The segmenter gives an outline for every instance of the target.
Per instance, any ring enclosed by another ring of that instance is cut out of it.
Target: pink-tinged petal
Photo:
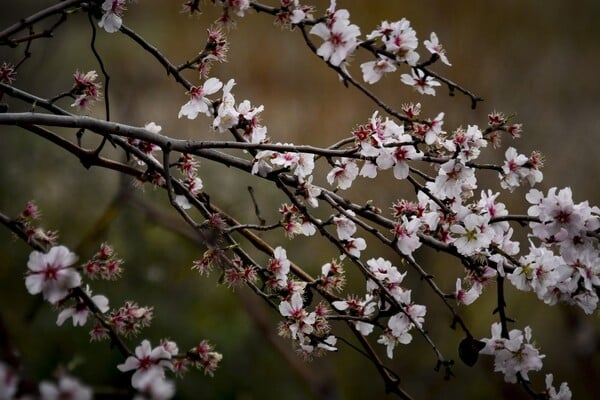
[[[200,104],[205,104],[201,102],[199,104],[197,101],[191,100],[182,106],[178,115],[178,118],[182,118],[180,117],[185,116],[189,119],[192,120],[196,118],[198,114],[198,113],[202,111],[202,107]]]
[[[33,274],[27,276],[25,281],[26,287],[29,293],[32,294],[36,294],[41,293],[44,280],[43,275],[41,274]]]
[[[44,299],[53,304],[54,304],[65,298],[68,294],[68,289],[61,286],[56,282],[47,282],[45,286],[43,287],[42,291]]]
[[[209,95],[214,93],[218,91],[223,85],[223,83],[218,79],[213,77],[211,78],[210,78],[204,83],[203,88],[204,94]]]
[[[122,24],[122,18],[115,14],[116,13],[108,12],[102,15],[102,17],[98,24],[102,28],[108,33],[112,33],[117,32],[120,28]]]
[[[61,274],[61,281],[64,286],[65,287],[69,289],[73,288],[78,287],[81,285],[81,275],[75,270],[71,268],[63,270],[65,274]]]
[[[406,179],[409,173],[409,167],[407,163],[405,162],[400,162],[395,165],[395,166],[393,170],[394,177],[399,180],[401,180]]]
[[[69,318],[75,315],[75,309],[73,308],[68,308],[63,310],[59,313],[59,314],[56,322],[58,327],[59,326],[63,326],[61,325]],[[73,321],[74,327],[75,325],[75,321]]]
[[[28,269],[35,272],[42,271],[46,266],[46,261],[45,254],[38,251],[34,251],[30,253],[27,265]]]
[[[102,313],[103,313],[107,312],[109,308],[108,304],[109,302],[107,297],[103,295],[96,295],[91,298],[94,303]]]
[[[171,355],[164,347],[160,346],[158,346],[151,351],[150,356],[151,359],[154,360],[171,359]]]
[[[143,340],[140,346],[137,346],[135,350],[135,354],[138,359],[141,359],[150,355],[152,351],[151,345],[149,341],[147,340]]]
[[[349,306],[347,301],[336,301],[332,303],[333,307],[340,311],[344,311],[344,310],[348,309]]]
[[[291,305],[293,309],[298,310],[302,309],[303,307],[303,301],[302,296],[298,293],[297,292],[293,294],[291,300]]]
[[[143,370],[139,369],[133,374],[132,379],[132,387],[139,389],[143,389],[143,384],[147,382],[146,375],[151,375],[157,377],[161,379],[164,378],[164,371],[161,367],[155,366],[151,366],[150,368]]]
[[[54,266],[63,268],[69,266],[73,264],[77,261],[78,257],[65,246],[56,246],[51,248],[47,255],[47,263]]]
[[[293,311],[293,309],[289,302],[285,301],[283,302],[281,302],[279,306],[279,310],[281,315],[286,317],[292,315]]]
[[[139,360],[135,357],[131,356],[126,359],[126,361],[122,364],[120,364],[116,367],[122,372],[124,372],[139,368]]]
[[[320,37],[324,40],[326,40],[330,37],[331,33],[329,29],[324,23],[320,23],[312,27],[309,33],[312,34],[316,35]]]

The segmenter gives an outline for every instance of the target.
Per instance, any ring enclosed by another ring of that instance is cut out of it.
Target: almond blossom
[[[546,395],[549,400],[570,400],[572,397],[572,393],[567,383],[566,382],[562,382],[557,393],[556,389],[553,386],[553,374],[547,374],[545,379],[546,389]]]
[[[458,160],[452,159],[441,165],[434,182],[428,182],[426,186],[435,196],[441,199],[460,199],[466,196],[470,195],[471,191],[477,187],[474,170]]]
[[[415,51],[418,46],[418,41],[415,30],[410,25],[410,21],[404,18],[400,20],[390,23],[387,21],[383,21],[378,28],[368,35],[367,39],[381,38],[381,40],[384,44],[385,50],[396,55],[396,60],[400,62],[405,62],[412,66],[416,65],[419,59],[419,54]]]
[[[66,297],[71,289],[81,285],[81,275],[73,268],[68,267],[76,262],[78,257],[65,246],[54,246],[45,254],[38,251],[34,251],[30,254],[27,266],[29,270],[26,276],[25,282],[27,289],[30,294],[37,294],[41,292],[44,298],[51,303],[56,303]]]
[[[338,66],[344,62],[354,51],[358,45],[358,38],[360,35],[360,30],[358,26],[354,24],[350,24],[348,11],[344,9],[340,9],[327,16],[326,22],[321,22],[315,25],[310,31],[310,33],[318,36],[325,41],[322,44],[317,50],[317,54],[334,66]]]
[[[126,0],[105,0],[102,6],[103,14],[98,24],[99,27],[103,28],[106,32],[111,33],[117,32],[121,28],[122,22],[122,17],[125,7]]]
[[[195,119],[199,113],[203,113],[210,117],[212,110],[208,108],[212,107],[212,103],[206,96],[216,93],[223,85],[219,79],[213,77],[208,79],[203,85],[202,87],[193,86],[189,92],[190,96],[190,100],[185,104],[181,108],[178,115],[178,119],[185,115],[189,119]]]
[[[417,68],[413,68],[410,75],[408,74],[401,74],[401,81],[407,85],[412,86],[418,93],[423,94],[435,96],[436,92],[434,87],[441,86],[441,83],[436,80],[432,77],[425,74],[422,70]]]
[[[287,252],[283,247],[279,246],[274,249],[273,254],[274,252],[273,258],[268,262],[267,266],[267,270],[271,272],[274,276],[274,278],[278,286],[282,287],[286,285],[288,280],[287,275],[289,273],[291,264],[287,257]]]
[[[72,318],[73,322],[73,326],[84,326],[90,311],[86,303],[80,299],[77,299],[75,306],[66,308],[59,313],[56,324],[60,327],[68,318]],[[99,310],[103,313],[107,312],[109,310],[108,303],[108,298],[102,295],[92,295],[88,285],[85,290],[86,294]]]
[[[339,240],[349,240],[356,231],[357,229],[356,224],[350,219],[344,215],[333,216],[333,221],[336,226],[336,230]],[[350,216],[354,217],[355,215],[353,211],[349,210],[347,212]]]
[[[367,319],[372,316],[377,310],[377,305],[373,296],[368,294],[367,294],[363,301],[352,297],[341,301],[334,301],[332,304],[338,311],[344,311],[353,316]],[[375,326],[369,322],[361,321],[352,321],[357,331],[358,331],[364,336],[368,336],[373,330]]]
[[[129,356],[124,363],[117,366],[120,371],[125,372],[135,370],[131,380],[132,387],[139,389],[143,389],[143,385],[147,374],[156,374],[160,377],[164,377],[164,368],[172,366],[171,360],[172,354],[161,345],[153,348],[148,340],[143,340],[141,344],[135,348],[135,356]]]
[[[474,287],[472,287],[468,290],[462,289],[462,280],[459,278],[457,278],[456,283],[455,298],[456,296],[457,303],[461,304],[468,305],[474,302],[478,298],[481,293]]]
[[[328,183],[332,185],[336,184],[338,188],[343,190],[349,188],[354,180],[357,176],[359,171],[355,161],[351,159],[343,157],[335,162],[334,167],[327,175],[327,179]]]
[[[409,220],[404,216],[402,216],[401,222],[395,225],[393,230],[396,240],[396,245],[402,254],[412,257],[413,252],[421,246],[421,242],[418,236],[419,229],[421,225],[421,221],[416,218]]]
[[[515,329],[511,330],[508,334],[509,338],[500,337],[502,329],[500,323],[494,323],[492,326],[492,337],[481,339],[485,343],[485,347],[481,349],[480,354],[493,355],[495,371],[503,373],[506,382],[517,383],[517,373],[525,380],[529,380],[528,375],[529,371],[539,371],[542,367],[542,359],[546,356],[539,353],[538,349],[531,344],[531,340],[532,336],[530,327],[526,327],[523,331]]]
[[[291,320],[292,322],[288,327],[291,333],[293,339],[301,339],[305,335],[312,333],[314,329],[313,326],[316,320],[316,315],[314,312],[308,313],[303,307],[303,303],[302,294],[295,292],[289,301],[284,301],[279,304],[279,311],[281,315]]]
[[[366,83],[373,84],[379,81],[385,73],[388,73],[396,71],[396,67],[394,63],[388,58],[384,56],[379,56],[376,61],[371,61],[361,64],[361,68],[363,75],[363,79]]]
[[[463,224],[455,224],[451,226],[451,232],[456,235],[453,244],[459,253],[468,256],[472,255],[484,248],[488,247],[494,236],[494,232],[488,225],[489,221],[489,217],[485,215],[469,214],[463,220]]]
[[[424,44],[428,51],[429,50],[431,54],[437,54],[442,62],[447,65],[451,66],[446,55],[445,49],[443,47],[439,42],[437,35],[432,31],[430,35],[430,40],[424,40]]]

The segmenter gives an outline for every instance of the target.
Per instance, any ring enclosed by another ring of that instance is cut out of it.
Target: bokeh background
[[[383,385],[372,366],[350,348],[309,363],[296,358],[289,343],[276,336],[277,315],[243,289],[233,292],[218,284],[217,276],[201,277],[189,269],[204,250],[186,237],[187,230],[168,206],[163,192],[147,187],[141,190],[115,174],[95,168],[86,170],[66,152],[22,130],[0,127],[0,211],[16,216],[27,200],[34,199],[44,212],[43,226],[60,232],[60,242],[77,251],[82,260],[92,255],[101,242],[108,241],[126,261],[124,278],[117,283],[94,282],[95,292],[107,294],[113,307],[128,299],[155,306],[156,320],[145,335],[155,343],[167,334],[184,349],[206,337],[226,356],[213,379],[194,372],[178,383],[178,399],[228,399],[385,398]],[[435,30],[454,66],[435,65],[433,69],[486,99],[473,111],[467,98],[459,94],[451,98],[443,88],[436,97],[421,97],[399,82],[399,74],[386,77],[372,88],[393,108],[410,101],[421,101],[426,116],[446,111],[446,130],[470,124],[485,125],[488,112],[517,113],[515,120],[524,124],[524,135],[517,143],[505,138],[503,146],[514,145],[523,153],[540,149],[546,159],[542,188],[571,186],[575,200],[600,204],[599,175],[600,103],[599,2],[593,0],[573,2],[520,0],[494,1],[338,1],[338,8],[348,8],[365,36],[382,20],[410,19],[421,41]],[[354,126],[367,120],[375,108],[355,90],[345,88],[328,68],[305,47],[299,33],[279,30],[268,15],[251,13],[227,33],[230,41],[229,63],[214,66],[212,74],[223,80],[236,78],[235,97],[266,106],[261,118],[273,141],[325,145],[346,137]],[[20,350],[25,374],[34,381],[52,376],[59,364],[109,397],[111,384],[126,386],[129,376],[118,373],[119,355],[102,344],[88,345],[87,329],[55,326],[55,312],[25,291],[23,276],[30,248],[0,228],[0,315],[15,346]],[[137,126],[153,120],[170,136],[199,139],[216,138],[205,120],[178,120],[175,116],[187,97],[158,64],[123,35],[99,32],[97,46],[110,72],[111,119]],[[576,398],[593,398],[599,389],[598,315],[586,316],[579,309],[541,305],[532,294],[508,289],[508,311],[519,329],[531,324],[536,341],[546,355],[543,372],[530,376],[542,388],[544,372],[554,372],[556,381],[568,380]],[[457,361],[450,381],[434,371],[435,357],[421,338],[399,351],[391,366],[400,373],[405,388],[417,398],[528,398],[519,387],[503,384],[501,375],[493,373],[492,359],[484,358],[472,369]],[[50,38],[34,42],[31,57],[19,70],[15,86],[48,97],[70,88],[74,70],[100,70],[89,50],[90,30],[86,16],[75,15]],[[181,1],[144,0],[130,5],[124,21],[177,64],[195,56],[204,44],[206,31],[218,14],[208,1],[200,18],[179,14]],[[262,182],[203,161],[201,178],[216,204],[240,218],[253,220],[253,206],[245,187],[252,185],[264,215],[272,221],[283,198]],[[449,318],[411,270],[409,277],[415,300],[428,306],[427,329],[447,356],[456,360],[460,334],[450,329]],[[275,235],[264,236],[287,248],[289,257],[313,274],[336,253],[325,243],[313,240],[284,240]],[[372,199],[384,209],[411,189],[393,180],[373,182],[363,180],[350,195],[359,202]],[[461,311],[476,337],[488,337],[495,301],[492,289],[473,306]],[[462,276],[462,268],[450,259],[422,252],[419,257],[445,290],[452,291],[456,276]],[[1,0],[0,29],[52,2],[27,0],[18,2]],[[525,212],[522,191],[501,196],[512,212]],[[0,49],[0,60],[15,63],[22,57],[23,49]],[[349,69],[358,78],[364,55],[357,55]],[[485,160],[499,162],[504,152],[486,150]],[[374,245],[365,255],[394,257]],[[494,175],[480,184],[497,189]],[[103,117],[102,105],[96,105],[89,113]],[[26,106],[10,101],[11,110],[29,110]],[[329,1],[313,1],[321,12]],[[362,282],[353,287],[360,293]]]

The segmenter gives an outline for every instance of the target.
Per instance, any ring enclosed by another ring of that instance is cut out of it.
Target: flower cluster
[[[303,297],[301,292],[294,292],[288,299],[281,302],[278,308],[281,315],[287,319],[280,325],[280,334],[283,336],[288,336],[296,342],[301,352],[306,356],[320,355],[324,351],[337,351],[336,346],[337,339],[334,335],[329,335],[330,328],[326,320],[327,309],[320,305],[312,312],[307,311],[304,305]]]
[[[520,186],[521,182],[526,181],[532,186],[542,181],[543,175],[540,169],[543,164],[541,156],[539,153],[535,152],[529,157],[522,154],[518,154],[515,148],[509,147],[505,153],[505,161],[500,175],[502,188],[507,189],[511,191],[515,188]]]
[[[136,302],[128,301],[121,307],[119,309],[113,310],[108,314],[107,319],[116,332],[125,336],[132,336],[136,335],[144,328],[150,325],[153,318],[153,307],[139,306]]]
[[[88,277],[92,279],[100,278],[107,280],[116,280],[121,276],[123,260],[118,258],[112,247],[106,243],[102,243],[99,250],[83,265],[83,273]]]
[[[523,331],[516,329],[510,331],[507,338],[501,337],[502,329],[500,322],[492,324],[492,337],[482,339],[486,346],[480,350],[480,354],[493,355],[495,358],[494,363],[495,371],[503,373],[506,382],[516,383],[518,374],[524,379],[529,380],[528,373],[531,371],[537,371],[541,370],[543,364],[542,359],[546,356],[539,353],[538,349],[531,343],[532,333],[530,327],[526,327]]]
[[[34,201],[28,201],[17,219],[18,223],[21,225],[29,243],[36,242],[43,246],[54,246],[58,238],[58,233],[54,231],[50,231],[35,225],[35,221],[40,219],[42,215]]]
[[[71,94],[75,97],[75,101],[70,105],[73,107],[77,107],[81,110],[87,109],[93,102],[98,101],[102,98],[101,88],[102,86],[100,82],[95,82],[98,77],[97,72],[92,70],[84,74],[84,73],[77,71],[74,75],[75,84],[71,90]]]
[[[562,301],[579,306],[589,315],[597,308],[598,300],[597,290],[600,286],[600,251],[597,237],[593,235],[600,227],[600,208],[589,206],[588,202],[574,204],[570,188],[565,188],[558,191],[552,187],[546,196],[539,190],[533,189],[525,196],[532,205],[528,211],[529,215],[537,218],[540,222],[531,222],[532,238],[540,240],[541,244],[538,248],[532,243],[529,254],[519,258],[519,265],[508,275],[508,279],[520,290],[534,291],[539,299],[550,305]],[[559,254],[555,254],[555,248]]]
[[[313,6],[299,4],[299,0],[280,0],[281,6],[276,16],[275,23],[282,27],[291,29],[292,27],[305,19],[312,19],[314,10]]]
[[[213,376],[214,372],[218,366],[223,357],[221,353],[214,351],[213,346],[208,341],[204,340],[186,353],[186,360],[188,360],[192,366],[203,370],[206,375]]]
[[[196,68],[202,77],[207,77],[212,63],[216,61],[221,63],[226,61],[226,57],[228,50],[228,41],[220,29],[212,28],[207,29],[208,35],[207,41],[203,52],[199,55],[199,59]]]
[[[321,269],[320,284],[325,290],[330,291],[334,291],[338,292],[342,290],[345,285],[346,281],[344,268],[340,262],[333,259],[332,261],[323,265]]]
[[[352,296],[344,300],[331,303],[338,311],[342,311],[349,315],[353,318],[352,322],[357,330],[364,336],[370,335],[376,326],[370,321],[374,321],[380,312],[392,313],[388,320],[387,325],[377,342],[386,346],[388,358],[393,358],[393,352],[397,344],[409,344],[412,340],[412,336],[409,332],[415,327],[422,328],[427,307],[412,302],[410,290],[404,289],[401,285],[406,273],[402,274],[390,261],[381,257],[367,260],[368,271],[371,277],[366,283],[367,293],[363,299]]]
[[[280,222],[284,230],[286,237],[291,238],[298,234],[301,234],[307,236],[313,236],[316,232],[316,227],[304,214],[300,213],[299,209],[294,205],[283,204],[278,211],[283,216]]]
[[[198,168],[199,164],[191,154],[183,153],[176,164],[178,168],[183,175],[183,184],[191,196],[195,197],[203,188],[203,182],[198,173]],[[190,201],[184,194],[177,194],[175,197],[175,201],[182,209],[186,210],[192,208]]]
[[[235,83],[235,79],[231,79],[224,85],[222,96],[216,111],[216,116],[213,122],[213,128],[221,133],[235,127],[242,130],[242,136],[247,142],[254,143],[260,143],[266,140],[267,128],[259,124],[259,114],[264,110],[264,106],[253,107],[249,100],[244,100],[236,106],[235,99],[231,91]]]

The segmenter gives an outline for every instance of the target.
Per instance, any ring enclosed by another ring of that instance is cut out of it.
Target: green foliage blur
[[[106,294],[114,308],[129,300],[154,306],[156,318],[151,328],[142,334],[156,344],[163,336],[175,340],[183,351],[206,338],[225,356],[213,379],[194,371],[178,382],[178,399],[346,399],[385,398],[383,383],[366,359],[346,346],[323,359],[306,362],[295,356],[290,343],[277,337],[277,314],[243,288],[232,291],[218,283],[218,273],[203,278],[190,268],[205,250],[184,235],[185,228],[163,193],[148,186],[139,189],[131,180],[97,168],[87,170],[66,152],[24,130],[0,128],[0,211],[16,217],[28,200],[35,200],[43,212],[43,227],[60,232],[59,242],[77,252],[83,263],[106,240],[126,262],[124,277],[116,282],[92,282],[94,293]],[[454,67],[435,65],[433,69],[485,98],[474,111],[464,95],[448,96],[444,87],[435,98],[421,97],[402,84],[397,73],[371,88],[395,109],[408,101],[421,102],[425,116],[446,112],[445,130],[472,124],[485,125],[488,112],[517,113],[516,121],[524,124],[523,138],[514,142],[505,137],[503,146],[513,145],[524,153],[540,149],[546,158],[542,188],[572,186],[575,200],[600,204],[599,176],[600,102],[599,2],[590,0],[574,3],[555,1],[376,1],[338,0],[338,8],[347,8],[365,36],[382,20],[410,19],[421,41],[436,31]],[[226,34],[230,40],[229,63],[214,66],[211,74],[225,81],[236,78],[235,98],[266,106],[261,118],[274,142],[326,145],[348,136],[351,129],[369,118],[376,108],[355,90],[345,88],[330,70],[306,48],[299,33],[279,30],[268,15],[250,13]],[[61,365],[108,397],[115,382],[125,388],[130,377],[115,370],[121,356],[105,343],[89,344],[88,329],[55,326],[56,311],[26,292],[23,278],[30,249],[4,228],[0,228],[0,315],[23,362],[24,372],[31,380],[48,379]],[[213,139],[217,137],[203,116],[194,121],[177,120],[177,112],[188,97],[154,60],[122,35],[99,31],[97,45],[110,75],[111,120],[140,126],[152,120],[163,127],[164,134],[180,138]],[[459,362],[456,349],[462,337],[450,328],[451,320],[422,281],[408,271],[415,299],[429,308],[425,326],[444,354],[457,361],[450,381],[434,370],[436,357],[421,338],[398,350],[390,366],[401,375],[404,387],[417,398],[527,398],[520,387],[503,384],[501,375],[493,373],[492,360],[484,357],[472,369]],[[519,329],[531,324],[536,341],[546,355],[543,372],[530,376],[542,388],[544,373],[554,372],[556,384],[567,379],[576,398],[592,398],[600,389],[598,351],[600,324],[577,309],[543,306],[532,293],[521,294],[509,287],[508,311]],[[19,71],[14,85],[46,98],[70,88],[74,71],[101,70],[89,50],[91,30],[85,15],[75,15],[50,38],[34,42],[31,57]],[[180,14],[180,1],[145,0],[130,4],[123,21],[177,64],[194,57],[203,48],[206,30],[218,16],[215,8],[206,0],[200,18]],[[246,186],[253,186],[264,218],[274,223],[283,197],[264,182],[203,160],[199,171],[213,202],[241,220],[255,221],[254,208]],[[336,254],[323,240],[288,240],[279,233],[263,235],[275,246],[284,245],[290,258],[313,274]],[[393,180],[372,182],[362,179],[351,194],[362,201],[371,199],[384,210],[401,196],[411,196],[411,189]],[[493,288],[472,306],[461,310],[476,337],[489,337],[495,303]],[[422,252],[422,265],[435,276],[444,291],[453,291],[456,277],[463,275],[462,266],[444,256]],[[54,1],[25,0],[0,5],[0,29]],[[514,213],[526,212],[522,190],[510,195],[501,198]],[[22,49],[0,48],[0,60],[15,63],[22,57]],[[156,207],[183,232],[166,228],[145,205]],[[366,256],[387,256],[398,266],[399,260],[376,246]],[[350,71],[358,79],[363,53],[352,60]],[[489,162],[502,160],[503,151],[485,150]],[[90,114],[104,118],[103,105],[95,104]],[[10,101],[11,111],[29,110],[29,106]],[[98,142],[85,135],[83,144],[91,148]],[[321,13],[329,1],[313,1]],[[348,288],[361,294],[362,280]],[[491,189],[499,189],[493,174],[488,181]],[[74,141],[74,132],[64,131],[64,136]],[[129,341],[133,348],[142,338]],[[359,276],[349,270],[350,280]],[[420,45],[421,58],[428,56]]]

